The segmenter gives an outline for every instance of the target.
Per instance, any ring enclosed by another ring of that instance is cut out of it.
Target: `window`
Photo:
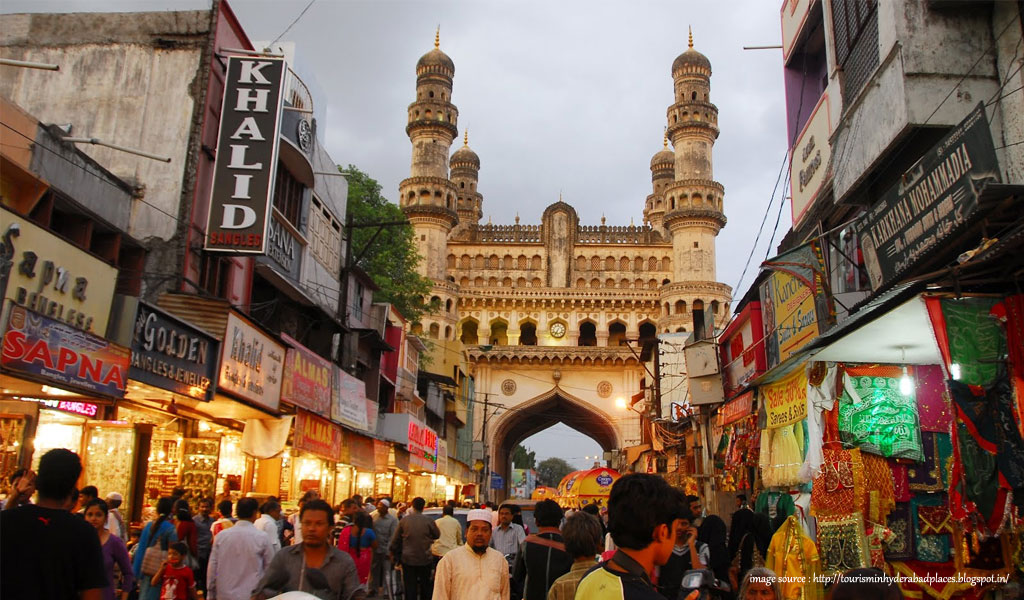
[[[198,285],[201,289],[214,296],[222,298],[227,298],[230,268],[231,264],[230,259],[215,253],[203,252]]]
[[[355,319],[362,320],[363,314],[364,286],[362,282],[356,281],[355,284],[355,296],[352,301],[352,314]]]
[[[878,46],[878,13],[876,0],[832,0],[832,8],[836,62],[842,70],[844,79],[842,89],[844,104],[851,102],[863,87],[879,63]]]
[[[312,207],[310,211],[309,228],[310,245],[313,257],[332,274],[340,273],[341,262],[340,257],[342,234],[342,225],[321,202],[314,194],[311,200]]]
[[[301,232],[301,221],[303,198],[306,187],[294,177],[287,169],[282,162],[279,161],[276,175],[273,205],[285,218],[288,222]]]

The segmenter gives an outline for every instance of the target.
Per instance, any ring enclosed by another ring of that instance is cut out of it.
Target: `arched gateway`
[[[639,422],[635,413],[617,406],[617,398],[627,399],[640,391],[642,367],[626,344],[653,337],[657,332],[696,331],[710,318],[719,323],[727,321],[732,289],[716,280],[715,238],[725,224],[724,187],[713,179],[712,148],[718,136],[718,112],[710,97],[711,63],[690,44],[671,64],[671,88],[665,80],[666,99],[672,99],[662,148],[650,159],[652,193],[632,199],[644,222],[640,225],[583,224],[574,208],[560,198],[545,209],[538,224],[499,224],[485,223],[480,156],[469,147],[467,133],[460,148],[450,151],[458,135],[458,110],[452,101],[456,63],[436,45],[416,63],[416,98],[409,107],[406,130],[413,148],[410,176],[399,184],[400,204],[411,225],[422,260],[418,271],[433,282],[431,294],[445,310],[424,316],[418,330],[434,338],[463,342],[471,354],[478,400],[505,406],[509,412],[485,416],[482,402],[474,404],[474,441],[485,441],[495,471],[507,476],[509,453],[516,442],[560,420],[594,438],[607,449],[639,443]],[[580,198],[587,204],[630,201],[626,198]],[[574,456],[569,439],[565,456]],[[501,169],[516,169],[516,164],[498,165]]]

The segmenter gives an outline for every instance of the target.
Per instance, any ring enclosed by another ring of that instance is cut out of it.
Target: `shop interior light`
[[[955,380],[959,380],[961,376],[961,370],[960,365],[956,363],[952,363],[950,370],[951,377]]]
[[[42,393],[54,396],[63,396],[68,397],[81,395],[74,392],[70,392],[59,388],[53,387],[46,385],[42,385],[41,390]]]
[[[210,431],[211,427],[209,422],[204,420],[200,420],[198,426],[198,430],[202,432],[206,432]]]
[[[905,396],[911,396],[914,390],[914,383],[913,378],[909,375],[908,368],[905,363],[905,348],[900,347],[902,358],[901,360],[904,364],[902,368],[902,375],[899,382],[900,393]]]
[[[626,400],[622,397],[618,397],[615,401],[616,408],[620,410],[625,410],[627,407]]]

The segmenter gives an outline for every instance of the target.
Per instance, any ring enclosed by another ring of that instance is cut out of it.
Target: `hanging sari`
[[[895,497],[894,484],[887,460],[879,456],[864,452],[861,456],[864,468],[865,480],[863,505],[866,506],[866,520],[874,522],[884,522],[886,517],[891,511],[895,503]]]
[[[771,538],[765,564],[778,576],[788,578],[781,583],[783,600],[818,600],[823,597],[822,584],[815,582],[815,576],[821,573],[820,559],[815,542],[805,534],[796,516],[790,516],[782,526]]]
[[[848,515],[863,509],[865,482],[861,451],[857,449],[846,450],[828,444],[823,450],[823,461],[821,470],[812,482],[811,503],[811,514],[816,516],[829,515]]]

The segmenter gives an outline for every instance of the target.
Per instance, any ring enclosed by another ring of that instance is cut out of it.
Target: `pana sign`
[[[277,162],[280,122],[283,97],[283,84],[287,70],[284,59],[276,58],[230,56],[228,60],[226,81],[221,116],[205,249],[235,253],[266,253],[271,206]]]
[[[181,321],[151,306],[140,303],[132,338],[132,357],[130,375],[132,379],[200,400],[208,401],[212,399],[212,381],[215,375],[217,358],[219,354],[219,343],[216,339]]]
[[[222,347],[218,388],[274,412],[279,408],[285,348],[258,329],[231,311],[228,318]]]
[[[4,223],[0,236],[0,264],[0,275],[9,267],[4,297],[35,312],[78,329],[102,334],[106,332],[110,308],[118,273],[117,269],[7,209],[0,209],[0,222]]]

